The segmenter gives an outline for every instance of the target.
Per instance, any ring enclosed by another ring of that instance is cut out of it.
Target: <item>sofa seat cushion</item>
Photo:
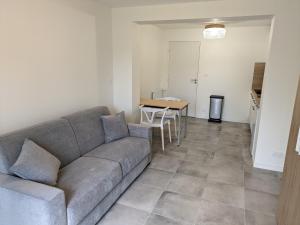
[[[60,171],[57,186],[65,191],[66,198],[68,224],[73,225],[78,224],[103,198],[122,180],[122,172],[119,164],[118,163],[103,159],[86,157],[81,157],[65,167]]]
[[[101,145],[92,151],[86,154],[85,156],[111,160],[120,163],[122,168],[123,176],[125,176],[140,162],[148,155],[150,154],[150,144],[148,140],[143,138],[131,137],[127,137],[122,139],[106,144]]]

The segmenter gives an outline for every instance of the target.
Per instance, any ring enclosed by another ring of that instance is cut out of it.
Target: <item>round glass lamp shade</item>
[[[205,39],[219,39],[224,38],[226,34],[226,30],[224,25],[220,24],[209,24],[211,25],[206,25],[204,31],[203,30],[203,35]]]

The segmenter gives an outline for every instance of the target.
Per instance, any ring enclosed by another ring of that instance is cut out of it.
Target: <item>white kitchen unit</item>
[[[258,131],[258,124],[260,120],[260,99],[262,91],[265,67],[266,64],[263,62],[256,62],[254,65],[253,79],[252,83],[252,87],[250,93],[250,111],[249,120],[251,132],[251,139],[250,152],[252,156],[253,162],[255,159],[256,145],[257,141]]]
[[[260,109],[257,96],[255,92],[253,91],[251,91],[250,96],[250,103],[251,101],[250,108],[249,121],[250,125],[251,135],[251,140],[250,151],[253,159],[254,161],[256,148],[257,136],[258,128],[257,124],[259,120],[260,113]]]

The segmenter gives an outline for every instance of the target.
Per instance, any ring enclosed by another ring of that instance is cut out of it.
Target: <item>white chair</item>
[[[161,132],[162,146],[163,152],[164,150],[164,125],[168,125],[170,144],[172,141],[171,135],[170,120],[165,118],[166,113],[168,112],[168,108],[164,108],[164,109],[148,107],[140,106],[141,114],[141,124],[155,128],[160,128]],[[162,116],[159,118],[158,119],[156,115],[158,113],[162,113]]]
[[[177,116],[179,116],[179,111],[177,110],[168,110],[166,113],[165,118],[171,120],[175,121],[174,122],[174,126],[175,134],[176,138],[178,136],[177,127]],[[160,98],[156,98],[160,100],[175,101],[181,101],[181,99],[174,97],[164,97]],[[160,117],[163,115],[160,113],[158,113],[157,116]]]

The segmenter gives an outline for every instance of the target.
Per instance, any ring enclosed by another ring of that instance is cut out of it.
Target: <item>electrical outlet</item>
[[[284,158],[284,153],[280,152],[274,152],[273,155],[275,158],[282,159]]]
[[[300,128],[299,128],[297,140],[296,147],[296,149],[295,149],[299,156],[300,154]]]

